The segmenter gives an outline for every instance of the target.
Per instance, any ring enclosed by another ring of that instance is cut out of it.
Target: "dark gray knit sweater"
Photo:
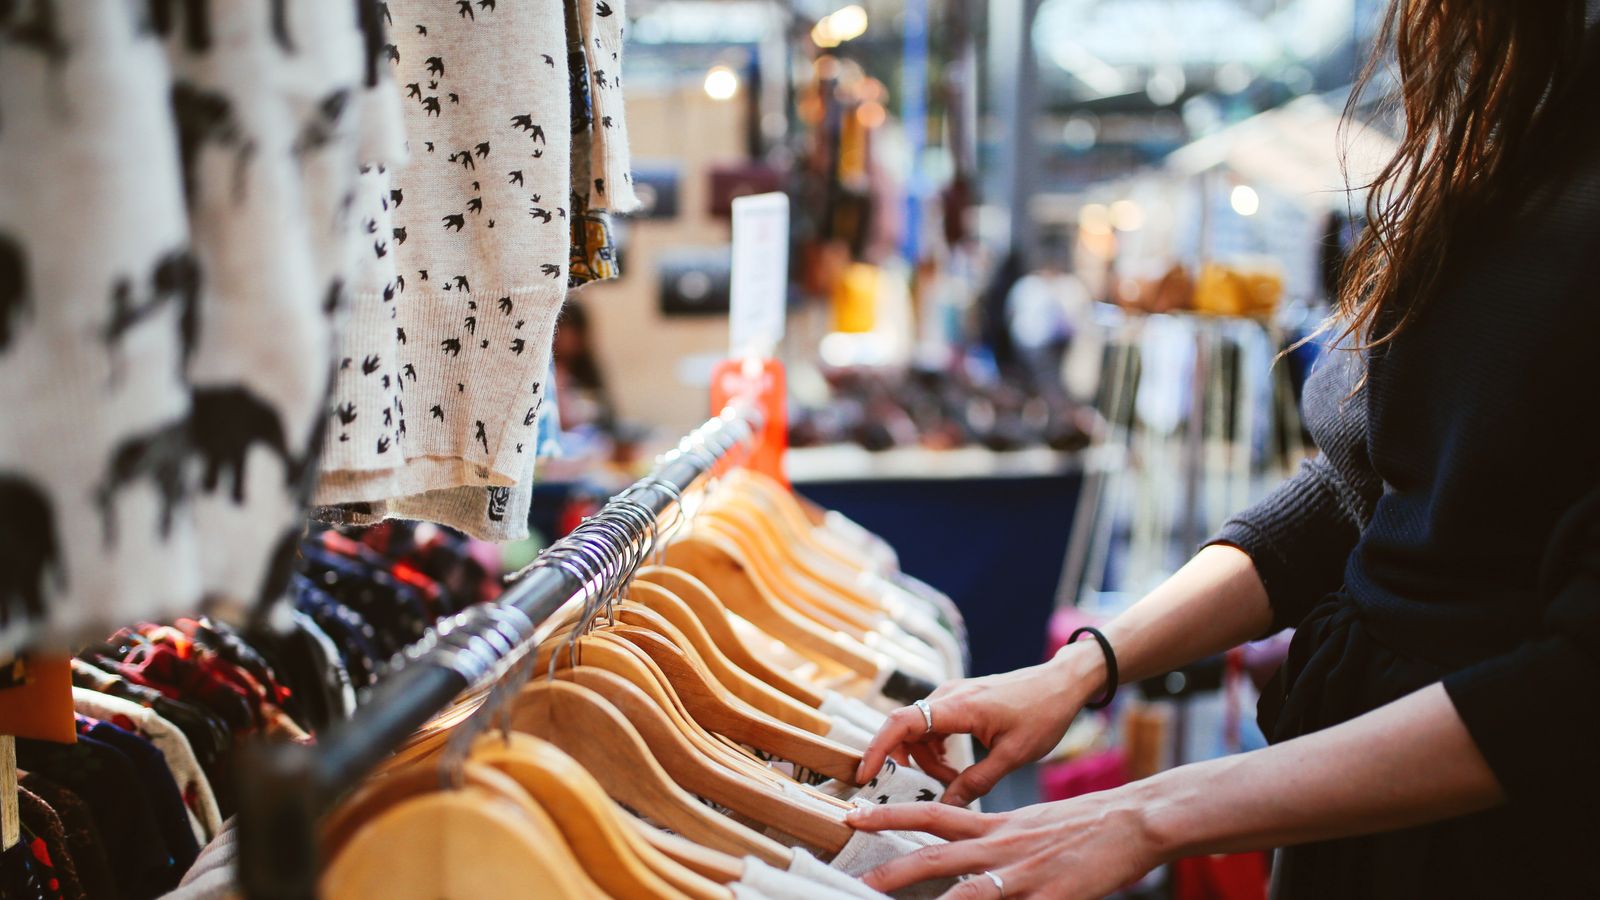
[[[1366,359],[1343,351],[1332,354],[1307,384],[1304,416],[1322,453],[1260,504],[1231,520],[1217,537],[1249,553],[1270,596],[1279,625],[1293,626],[1330,593],[1355,606],[1366,630],[1392,653],[1438,665],[1454,703],[1498,777],[1514,798],[1600,797],[1600,455],[1600,163],[1591,156],[1531,198],[1528,212],[1484,239],[1454,267],[1454,276],[1392,345]],[[1352,396],[1364,364],[1371,369],[1366,385]]]

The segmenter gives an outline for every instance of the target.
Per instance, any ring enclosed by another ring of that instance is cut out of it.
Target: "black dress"
[[[1280,741],[1340,723],[1441,680],[1511,801],[1495,811],[1390,834],[1289,848],[1280,855],[1275,880],[1281,897],[1600,897],[1600,154],[1588,148],[1551,170],[1522,213],[1485,230],[1470,254],[1458,256],[1448,284],[1393,343],[1363,356],[1335,350],[1307,385],[1304,417],[1322,453],[1266,500],[1229,522],[1215,539],[1247,551],[1268,590],[1278,625],[1298,627],[1287,663],[1261,699],[1260,720],[1269,739]]]

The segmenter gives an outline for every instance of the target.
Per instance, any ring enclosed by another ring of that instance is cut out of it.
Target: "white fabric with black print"
[[[562,0],[389,0],[385,57],[400,94],[410,155],[407,165],[364,175],[369,218],[377,223],[373,251],[393,258],[356,287],[358,314],[341,355],[342,376],[316,500],[322,504],[378,503],[461,486],[510,488],[530,473],[556,318],[566,290],[570,140],[565,30]]]
[[[16,0],[0,9],[0,399],[9,413],[0,440],[0,657],[37,643],[63,644],[138,619],[252,606],[281,592],[297,541],[316,457],[355,235],[350,205],[360,154],[382,148],[363,103],[368,45],[354,0],[275,0],[230,4],[131,4],[117,0]]]

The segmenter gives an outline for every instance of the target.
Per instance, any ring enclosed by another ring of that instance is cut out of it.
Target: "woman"
[[[1104,628],[1124,682],[1152,676],[1284,626],[1298,627],[1286,665],[1264,694],[1259,714],[1272,747],[1173,770],[1124,788],[991,816],[958,808],[1054,746],[1079,708],[1104,690],[1107,657],[1095,640],[1079,641],[1038,667],[951,684],[933,694],[925,707],[898,710],[867,752],[860,775],[871,778],[888,753],[908,753],[949,783],[946,803],[874,808],[851,814],[857,828],[928,830],[952,841],[879,867],[866,880],[884,891],[937,875],[975,874],[951,893],[964,898],[1102,897],[1161,863],[1188,855],[1280,847],[1275,883],[1280,897],[1600,897],[1600,415],[1594,342],[1600,330],[1600,45],[1581,0],[1398,0],[1385,33],[1396,42],[1408,128],[1399,153],[1373,186],[1369,232],[1354,252],[1341,308],[1345,342],[1307,386],[1306,419],[1323,453],[1261,504],[1239,516],[1174,577]],[[985,761],[957,774],[939,760],[934,741],[948,733],[971,733],[992,749]]]

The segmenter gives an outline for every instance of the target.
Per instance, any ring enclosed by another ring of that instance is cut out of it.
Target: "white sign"
[[[730,315],[730,355],[735,358],[750,356],[769,357],[775,353],[784,332],[788,276],[789,202],[785,193],[769,193],[735,198],[732,202],[732,241]]]

